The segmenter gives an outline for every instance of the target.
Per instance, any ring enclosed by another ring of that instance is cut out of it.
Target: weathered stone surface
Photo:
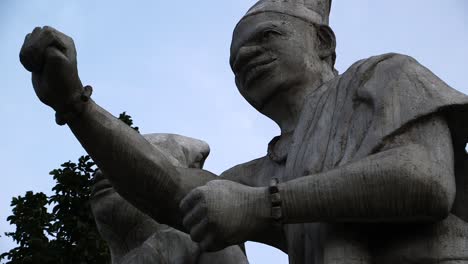
[[[91,205],[100,234],[107,241],[112,257],[112,263],[121,264],[128,264],[135,263],[139,264],[168,263],[179,264],[248,263],[245,255],[239,246],[232,246],[215,253],[202,252],[196,243],[191,240],[189,235],[166,225],[160,224],[134,207],[118,194],[99,170],[95,176],[95,185],[92,192]],[[176,166],[201,169],[210,151],[208,144],[200,140],[173,134],[151,134],[143,136],[153,145],[160,148],[169,160]]]
[[[334,264],[339,263],[468,263],[467,156],[465,149],[468,136],[468,125],[463,121],[468,111],[468,97],[451,88],[427,69],[410,57],[397,54],[386,54],[359,61],[339,76],[334,68],[336,40],[328,22],[331,0],[309,0],[299,1],[261,0],[243,17],[234,30],[230,61],[240,93],[256,109],[277,123],[282,133],[270,142],[266,156],[234,167],[217,176],[204,170],[175,166],[160,147],[154,147],[138,134],[122,124],[93,101],[83,102],[78,99],[83,91],[76,67],[76,55],[73,42],[63,34],[51,28],[36,29],[26,40],[21,53],[21,60],[24,66],[33,73],[33,85],[39,98],[64,116],[68,116],[67,125],[125,199],[154,219],[190,234],[203,250],[214,251],[250,240],[261,242],[279,248],[289,255],[290,263]],[[269,184],[274,177],[280,179],[274,205],[274,215],[282,218],[274,220]]]

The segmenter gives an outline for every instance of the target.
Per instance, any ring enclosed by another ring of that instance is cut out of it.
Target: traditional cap
[[[332,1],[333,0],[260,0],[248,11],[244,18],[250,16],[257,14],[266,12],[270,12],[284,14],[288,15],[311,22],[317,24],[323,24],[328,25],[329,21],[329,17]]]

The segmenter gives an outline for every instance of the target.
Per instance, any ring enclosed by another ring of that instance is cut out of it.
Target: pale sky
[[[228,62],[230,42],[234,26],[255,0],[156,1],[30,0],[0,0],[0,70],[1,96],[0,111],[3,127],[0,131],[0,163],[2,170],[0,193],[0,233],[12,230],[5,218],[11,214],[10,201],[13,196],[23,195],[27,191],[51,193],[53,179],[47,173],[65,161],[76,159],[85,152],[67,128],[55,125],[53,111],[40,103],[36,98],[30,82],[30,74],[23,69],[19,62],[18,55],[24,36],[36,26],[50,25],[73,37],[77,46],[80,75],[83,83],[94,86],[94,100],[115,115],[126,110],[134,119],[142,133],[170,132],[202,139],[210,144],[212,151],[205,168],[218,174],[234,165],[265,155],[268,142],[280,132],[274,123],[257,112],[247,104],[237,91]],[[464,0],[401,0],[385,1],[365,0],[343,1],[335,0],[332,8],[331,25],[337,36],[337,67],[341,73],[357,60],[388,52],[404,53],[414,57],[453,87],[467,93],[468,31],[468,2]],[[286,255],[269,247],[248,243],[247,248],[251,263],[287,263]],[[15,246],[9,238],[0,237],[0,254]]]

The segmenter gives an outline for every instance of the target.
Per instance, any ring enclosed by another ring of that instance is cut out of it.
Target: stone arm
[[[151,144],[135,131],[100,107],[91,100],[88,101],[91,89],[83,88],[78,72],[76,49],[72,38],[51,27],[35,27],[31,33],[27,34],[19,55],[21,62],[26,69],[32,73],[32,83],[36,94],[40,101],[54,109],[59,124],[67,124],[80,142],[122,196],[144,212],[161,222],[183,229],[179,209],[179,203],[186,193],[197,186],[203,185],[208,181],[216,177],[207,171],[180,169],[171,165],[163,153]]]
[[[424,222],[441,220],[448,216],[452,208],[456,193],[454,169],[454,157],[450,131],[443,117],[439,116],[430,116],[402,129],[402,131],[390,137],[377,149],[373,155],[326,172],[307,176],[279,184],[279,191],[282,201],[282,211],[285,224],[319,222]],[[263,232],[251,232],[256,236],[250,236],[250,240],[268,244],[283,250],[286,250],[275,230],[277,226],[269,223],[269,228],[265,229],[266,221],[262,228]]]
[[[420,119],[385,140],[371,155],[331,170],[278,184],[282,202],[283,224],[323,222],[435,222],[448,216],[455,197],[454,157],[450,131],[443,117],[439,115]],[[225,180],[215,180],[190,192],[181,203],[181,209],[184,214],[184,224],[190,231],[191,237],[205,250],[216,251],[227,246],[249,241],[256,241],[269,244],[285,251],[284,237],[272,236],[279,223],[274,221],[271,214],[271,198],[267,187],[251,187]]]
[[[420,120],[404,131],[385,141],[381,148],[375,154],[341,167],[325,172],[296,179],[279,185],[280,192],[283,200],[283,211],[286,223],[323,222],[397,222],[436,221],[446,218],[451,210],[455,195],[454,158],[450,132],[446,123],[442,117],[435,116]]]
[[[159,222],[184,230],[181,224],[182,218],[179,212],[179,202],[189,191],[198,186],[202,186],[209,181],[218,178],[213,174],[204,170],[180,168],[173,166],[159,149],[151,144],[141,135],[113,116],[91,100],[85,106],[80,116],[70,121],[68,125],[78,140],[108,178],[116,190],[127,200]]]

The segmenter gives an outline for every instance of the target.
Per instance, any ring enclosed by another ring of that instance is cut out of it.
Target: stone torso
[[[414,77],[403,78],[390,73],[411,70],[421,76],[419,65],[402,65],[402,61],[407,64],[405,56],[388,54],[357,63],[348,72],[324,85],[310,95],[306,101],[297,127],[291,139],[285,140],[288,144],[274,140],[266,157],[238,166],[226,172],[221,176],[252,186],[267,186],[272,177],[277,177],[284,182],[305,176],[317,174],[358,160],[373,154],[381,148],[384,139],[391,136],[403,126],[422,116],[431,114],[451,101],[449,100],[422,110],[415,110],[412,116],[406,108],[415,106],[407,105],[401,96],[401,89],[390,88],[406,84],[410,90],[414,88],[410,85],[420,85],[417,89],[425,89],[428,94],[431,90],[424,87],[424,79],[418,83],[410,82]],[[321,223],[290,224],[284,226],[290,263],[342,264],[393,263],[446,263],[438,261],[464,260],[468,261],[468,224],[453,214],[444,221],[434,224],[409,224]],[[286,157],[283,157],[284,145],[288,145]],[[442,118],[439,125],[447,126]],[[432,103],[421,101],[425,104]]]

